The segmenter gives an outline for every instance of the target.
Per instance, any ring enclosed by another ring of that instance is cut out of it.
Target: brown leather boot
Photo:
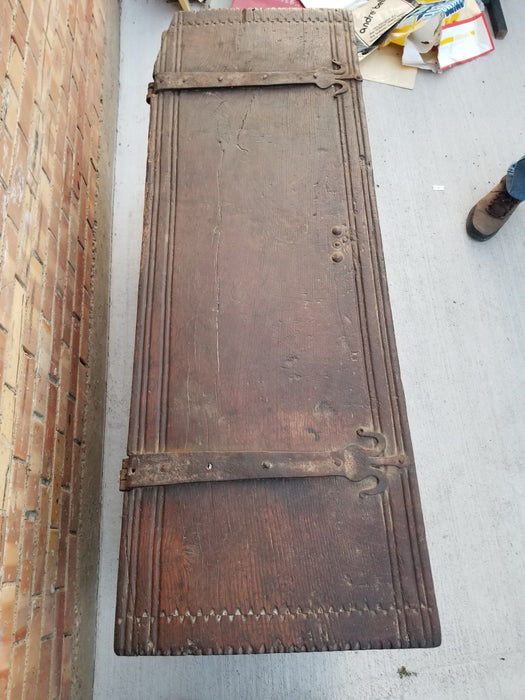
[[[484,241],[494,236],[505,223],[517,207],[521,200],[516,199],[507,192],[506,185],[506,175],[495,187],[472,208],[467,218],[466,225],[467,233],[473,238],[479,241]]]

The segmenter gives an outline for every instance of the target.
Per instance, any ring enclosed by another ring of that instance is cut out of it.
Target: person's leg
[[[507,173],[497,185],[471,209],[467,218],[466,224],[467,234],[478,241],[485,241],[495,235],[525,198],[525,156],[510,166]]]
[[[506,188],[510,195],[521,201],[525,200],[525,155],[519,160],[510,166],[506,176]]]

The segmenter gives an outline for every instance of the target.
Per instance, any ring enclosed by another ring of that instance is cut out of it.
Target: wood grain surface
[[[381,466],[388,486],[383,493],[362,496],[374,479],[356,483],[334,476],[136,487],[125,494],[114,649],[121,654],[207,654],[426,646],[439,645],[439,629],[389,307],[360,84],[350,79],[343,95],[312,85],[297,85],[164,91],[152,95],[144,233],[128,455],[179,452],[326,452],[360,441],[366,450],[374,447],[372,438],[358,437],[360,429],[384,435],[384,455],[406,455],[404,467]],[[333,60],[357,71],[350,15],[344,11],[250,10],[177,13],[164,37],[154,73],[187,72],[309,71],[333,69]]]

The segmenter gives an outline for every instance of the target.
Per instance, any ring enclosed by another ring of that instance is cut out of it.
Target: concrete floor
[[[508,0],[504,7],[510,32],[491,54],[438,76],[420,72],[413,91],[365,82],[364,89],[392,307],[444,640],[439,649],[229,657],[121,658],[114,656],[112,645],[121,506],[117,475],[125,453],[134,337],[148,115],[144,97],[162,31],[169,23],[174,6],[161,0],[122,0],[120,110],[116,169],[108,397],[105,448],[104,491],[95,691],[94,698],[212,699],[325,698],[330,700],[400,698],[414,699],[525,698],[525,461],[523,456],[525,403],[525,208],[519,209],[496,239],[482,245],[466,237],[463,221],[470,207],[502,176],[508,165],[525,151],[525,72],[522,64],[525,2]],[[402,665],[414,675],[399,677]]]

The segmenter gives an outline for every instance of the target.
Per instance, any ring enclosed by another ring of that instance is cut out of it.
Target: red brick
[[[78,87],[75,76],[70,73],[68,101],[67,139],[73,148],[76,140],[77,127],[79,114],[78,110],[79,102]]]
[[[77,248],[78,252],[76,269],[75,294],[73,308],[73,313],[77,315],[80,319],[82,312],[82,300],[84,288],[84,281],[86,262],[85,252],[82,246],[77,241]]]
[[[41,301],[43,268],[42,264],[36,257],[31,256],[29,263],[29,278],[27,282],[28,291],[26,308],[26,312],[22,342],[23,346],[28,353],[32,355],[36,355],[38,336],[40,324]]]
[[[55,7],[54,8],[55,21],[52,27],[53,32],[52,41],[53,45],[64,47],[65,37],[68,32],[64,18],[67,12],[67,9],[63,0],[54,0]],[[48,36],[50,33],[51,26],[48,30]]]
[[[51,199],[49,209],[49,215],[48,228],[55,236],[58,241],[59,231],[59,227],[60,217],[62,216],[61,205],[61,195],[57,185],[57,181],[53,179],[56,175],[54,169],[51,180]],[[56,158],[53,161],[53,167],[55,164]]]
[[[0,328],[0,388],[3,384],[4,367],[5,357],[5,353],[7,342],[7,334]]]
[[[75,441],[72,446],[72,460],[70,502],[70,519],[69,528],[70,532],[75,533],[78,531],[80,504],[81,476],[82,453],[80,445]]]
[[[33,5],[33,0],[19,0],[22,6],[27,17],[30,17],[31,13],[31,9]]]
[[[59,223],[58,234],[58,256],[57,279],[57,288],[64,294],[66,290],[67,278],[68,242],[69,243],[68,233],[69,229],[69,222],[63,213],[61,213]]]
[[[48,93],[49,97],[55,106],[58,107],[60,98],[60,88],[62,65],[62,50],[58,42],[54,42],[51,44],[46,44],[45,51],[45,64],[49,66],[49,82]]]
[[[8,2],[2,2],[0,5],[0,26],[3,30],[0,34],[0,76],[4,76],[7,68],[7,64],[10,42],[10,32],[12,17],[12,10]]]
[[[0,34],[0,77],[8,62],[10,103],[0,126],[0,212],[5,213],[0,250],[0,275],[7,274],[13,282],[0,288],[0,360],[3,340],[16,335],[25,350],[16,373],[11,372],[10,384],[17,393],[11,392],[15,436],[13,469],[24,470],[25,491],[17,487],[11,499],[6,545],[18,544],[6,559],[8,576],[12,575],[15,556],[16,584],[11,587],[14,601],[15,585],[19,585],[9,691],[12,698],[69,697],[71,693],[71,663],[75,607],[77,536],[79,508],[83,425],[89,321],[99,130],[101,65],[104,37],[104,8],[90,0],[55,0],[47,4],[37,0],[0,0],[0,26],[9,30]],[[25,310],[21,334],[13,331],[14,300]],[[4,636],[9,657],[12,642],[13,614],[0,622],[10,629]],[[5,695],[9,661],[0,667],[0,698]],[[17,540],[13,522],[18,521],[22,528]],[[10,261],[4,265],[5,240]],[[24,686],[21,679],[25,659],[26,669]],[[9,48],[10,29],[16,39]],[[33,549],[35,560],[31,567],[29,553]],[[17,273],[17,297],[12,298]],[[33,598],[28,594],[31,575]],[[2,87],[5,106],[7,90]],[[34,376],[34,385],[25,378]]]
[[[60,693],[62,670],[62,657],[64,633],[64,617],[65,595],[64,590],[57,590],[55,595],[56,599],[55,604],[56,608],[55,627],[56,631],[54,640],[49,695],[50,698],[58,698]]]
[[[42,626],[41,633],[43,637],[50,636],[55,633],[56,617],[56,573],[58,561],[58,530],[53,529],[49,529],[48,534],[48,538],[45,568],[45,581],[43,593],[42,622]]]
[[[19,548],[21,540],[21,525],[22,513],[24,502],[25,478],[25,465],[18,461],[14,460],[11,467],[11,478],[9,486],[9,501],[6,525],[6,531],[3,561],[3,583],[10,582],[15,582],[17,578],[19,554]]]
[[[5,541],[6,517],[6,513],[2,511],[0,511],[0,552],[3,552]]]
[[[30,177],[28,177],[28,182],[35,199],[35,218],[32,219],[33,222],[38,220],[39,203],[38,198],[40,195],[40,181],[42,173],[41,167],[42,161],[44,126],[44,118],[39,108],[35,105],[34,107],[29,136],[29,157]],[[33,246],[42,260],[44,256],[44,250],[40,241]],[[37,235],[34,240],[39,240]]]
[[[68,14],[67,25],[72,36],[75,37],[76,19],[76,4],[73,0],[69,0],[68,6]]]
[[[87,368],[80,363],[78,367],[79,371],[78,385],[75,414],[74,438],[80,442],[83,440],[83,430],[85,414],[86,395],[87,377]]]
[[[64,633],[72,633],[75,625],[75,595],[76,583],[77,561],[77,537],[74,533],[69,535],[68,550],[67,583],[66,588],[66,600],[64,624]]]
[[[65,444],[64,461],[62,477],[62,487],[68,487],[71,485],[71,477],[73,465],[73,455],[74,445],[73,432],[75,408],[75,402],[70,400],[68,403],[67,429],[65,435]]]
[[[42,167],[49,181],[51,181],[53,171],[53,167],[57,134],[57,110],[55,105],[49,99],[45,104],[45,116],[43,142],[43,148]]]
[[[0,324],[4,329],[9,329],[10,323],[16,267],[17,249],[18,242],[16,229],[11,220],[6,218],[2,240],[3,246],[0,261],[0,274],[2,281],[0,288]]]
[[[0,591],[0,679],[6,680],[9,673],[9,664],[12,640],[12,633],[14,622],[15,605],[16,595],[16,587],[13,585],[3,585]],[[6,695],[0,693],[0,698]]]
[[[77,265],[76,263],[78,254],[77,249],[78,245],[79,227],[80,206],[76,197],[72,197],[71,202],[70,209],[68,233],[68,261],[75,272]]]
[[[97,174],[95,166],[91,163],[90,168],[88,186],[89,190],[88,203],[88,222],[93,229],[95,225],[95,206],[97,195]]]
[[[49,698],[50,671],[52,658],[52,639],[47,639],[41,643],[40,654],[40,662],[37,683],[34,697],[39,698]]]
[[[74,39],[69,32],[65,31],[62,35],[62,40],[65,53],[64,56],[63,72],[61,85],[66,91],[70,90],[70,84],[72,73]]]
[[[83,154],[84,142],[80,131],[77,127],[76,134],[74,156],[74,163],[72,187],[74,195],[79,199],[80,193],[81,176],[83,161]]]
[[[36,216],[38,204],[29,184],[30,177],[28,176],[25,189],[20,218],[16,223],[18,229],[19,239],[19,245],[17,261],[17,275],[24,284],[27,284],[31,259],[31,255],[33,248],[33,236],[32,236],[34,224],[32,222],[36,221]]]
[[[19,700],[22,696],[26,649],[25,641],[13,646],[12,651],[10,665],[10,673],[8,697],[9,700]]]
[[[7,211],[8,215],[16,225],[21,221],[24,210],[23,205],[26,186],[28,154],[28,143],[25,137],[18,129],[15,141],[15,149],[8,202]]]
[[[53,465],[53,451],[56,431],[55,427],[57,411],[58,391],[58,387],[52,382],[48,382],[48,399],[45,423],[44,446],[44,452],[42,468],[42,476],[46,479],[50,479],[52,475]]]
[[[66,491],[62,489],[62,505],[60,519],[59,541],[58,552],[58,560],[56,586],[58,588],[63,588],[66,584],[66,575],[68,556],[69,526],[70,494]]]
[[[87,25],[90,26],[93,18],[93,0],[87,0],[86,3],[85,20]]]
[[[19,4],[15,12],[14,26],[13,24],[11,35],[22,55],[25,53],[25,45],[29,26],[28,19],[22,5]]]
[[[84,137],[84,129],[83,125],[86,107],[86,94],[87,90],[86,85],[86,80],[82,72],[78,77],[78,110],[79,118],[77,126],[79,129],[81,136]],[[88,162],[86,162],[86,155],[89,159],[89,150],[87,147],[83,157],[81,171],[82,174],[87,173],[87,168]]]
[[[21,361],[21,373],[18,387],[17,400],[17,412],[14,447],[14,456],[19,459],[25,461],[27,461],[29,440],[32,418],[32,408],[34,388],[35,366],[35,361],[34,357],[24,354]]]
[[[56,428],[64,434],[67,428],[68,404],[69,398],[68,393],[71,370],[71,348],[67,346],[63,342],[60,362],[59,374],[60,376],[60,385],[58,399],[58,406]]]
[[[64,296],[64,306],[62,328],[62,340],[70,346],[71,340],[71,333],[75,283],[75,272],[68,263],[66,288]]]
[[[62,188],[62,209],[69,218],[70,209],[72,185],[73,178],[74,158],[73,150],[68,141],[66,141],[65,155],[64,172]]]
[[[79,221],[78,240],[85,249],[86,246],[85,239],[86,233],[85,229],[87,220],[87,193],[88,195],[87,186],[87,179],[89,171],[89,160],[86,168],[82,167],[81,173],[82,177],[80,183],[79,210]],[[88,152],[86,148],[84,152]]]
[[[0,184],[3,184],[7,188],[10,181],[13,150],[13,139],[5,123],[0,123]]]
[[[4,83],[3,90],[2,118],[8,133],[12,140],[16,137],[18,127],[20,110],[20,100],[10,78],[7,78]],[[8,174],[7,172],[4,178],[5,182],[8,182]],[[19,54],[17,50],[15,55]]]
[[[33,573],[32,592],[33,596],[40,595],[43,591],[44,586],[45,566],[47,546],[48,521],[49,511],[49,488],[46,484],[41,484],[38,514],[38,519],[35,524],[34,549],[35,555],[33,565]]]
[[[34,249],[34,251],[39,259],[45,262],[46,258],[47,236],[49,228],[48,226],[50,215],[51,191],[51,185],[43,169],[40,169],[38,173],[38,196],[37,203],[38,207],[37,224],[38,239]]]
[[[94,263],[95,250],[94,249],[94,234],[91,225],[88,223],[85,230],[85,238],[84,245],[86,260],[84,275],[84,286],[89,292],[91,289],[91,281]]]
[[[30,21],[28,40],[30,48],[35,58],[39,58],[42,47],[45,42],[45,27],[47,19],[47,15],[46,11],[48,3],[36,2],[32,2],[32,11]],[[48,69],[44,64],[44,74],[47,78],[48,73],[49,75]]]
[[[14,629],[14,639],[15,643],[25,638],[28,630],[28,620],[30,611],[31,593],[32,555],[34,528],[34,521],[23,519],[23,538],[19,577],[19,581]]]
[[[66,148],[67,122],[68,102],[68,96],[61,87],[59,90],[59,95],[57,107],[57,130],[55,148],[56,163],[54,167],[54,173],[57,173],[54,177],[57,186],[61,184],[64,170],[64,163]]]
[[[78,318],[73,317],[72,323],[71,346],[72,355],[71,356],[71,367],[68,390],[70,395],[75,398],[77,395],[78,368],[80,352],[80,341],[81,333],[80,329],[81,323]]]
[[[61,487],[63,466],[65,450],[65,436],[59,432],[55,432],[54,461],[52,484],[51,502],[50,523],[50,527],[58,529],[60,524],[60,517],[62,505],[62,497],[63,493]],[[58,560],[58,553],[56,561]]]
[[[41,633],[43,637],[49,637],[54,636],[56,623],[56,592],[53,581],[49,579],[49,575],[46,562],[46,581],[42,596],[42,622]],[[54,539],[58,534],[56,530],[49,530]],[[57,555],[55,550],[50,551],[54,551],[55,558]]]
[[[90,148],[89,148],[91,157],[95,163],[97,157],[99,145],[100,129],[100,118],[97,112],[94,112],[94,119],[91,124],[89,140],[90,140]]]
[[[49,373],[53,380],[58,382],[59,378],[59,366],[62,341],[62,333],[64,306],[64,299],[62,294],[56,288],[54,295],[52,327],[52,340]]]
[[[29,471],[27,475],[25,502],[25,513],[37,513],[40,482],[40,478],[39,473]],[[41,424],[38,420],[34,420],[33,425],[33,431],[36,424],[41,426]]]
[[[26,52],[25,57],[25,76],[23,84],[22,95],[20,101],[20,109],[19,124],[26,138],[29,139],[30,127],[32,121],[34,100],[36,90],[38,82],[38,72],[35,60],[30,52]]]
[[[48,321],[52,320],[53,303],[55,291],[57,267],[58,255],[58,245],[57,240],[51,231],[46,231],[46,251],[44,277],[44,286],[42,298],[42,314]]]
[[[84,288],[83,293],[83,297],[81,319],[81,337],[79,355],[80,359],[84,364],[88,364],[89,342],[90,316],[90,298],[86,289]]]
[[[11,46],[7,74],[15,91],[17,96],[20,98],[24,76],[24,68],[23,51],[20,51],[16,45],[12,42]]]
[[[63,641],[62,664],[62,674],[59,698],[67,698],[71,697],[71,674],[72,652],[72,635],[66,635]]]
[[[26,666],[22,698],[25,700],[33,700],[35,697],[35,691],[38,679],[38,674],[40,661],[42,604],[41,597],[39,596],[32,599],[31,604],[31,611],[30,622],[27,645],[28,647],[26,661]]]
[[[51,368],[52,335],[50,323],[44,318],[40,319],[39,349],[37,361],[35,385],[34,410],[40,417],[45,417],[46,413],[48,392],[48,386],[49,376]]]

